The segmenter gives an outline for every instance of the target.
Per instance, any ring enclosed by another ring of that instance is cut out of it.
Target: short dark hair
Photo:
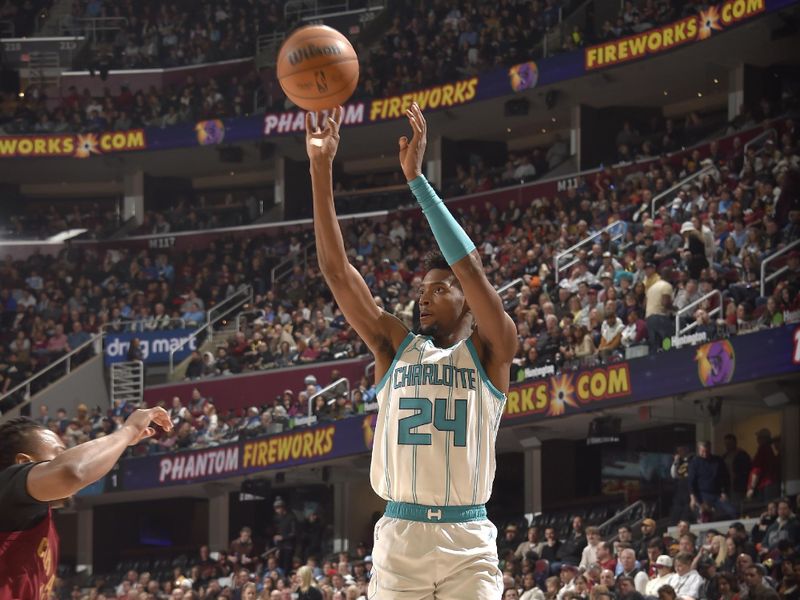
[[[4,469],[14,464],[16,455],[21,452],[25,452],[30,450],[30,444],[29,433],[34,430],[44,430],[45,428],[35,421],[27,417],[15,417],[0,426],[0,470]]]
[[[423,257],[423,264],[427,272],[434,269],[440,269],[452,271],[452,268],[443,255],[439,250],[431,250]]]

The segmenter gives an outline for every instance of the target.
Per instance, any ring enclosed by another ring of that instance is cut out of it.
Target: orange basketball
[[[358,83],[359,69],[358,59],[354,49],[344,35],[332,28],[321,25],[311,25],[296,30],[284,42],[280,50],[277,61],[277,75],[279,83],[289,99],[305,110],[314,111],[329,109],[344,103],[353,93]]]

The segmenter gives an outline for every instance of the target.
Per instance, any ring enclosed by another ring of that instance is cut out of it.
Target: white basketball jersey
[[[392,365],[377,386],[378,413],[371,462],[371,484],[376,493],[387,500],[434,506],[472,505],[483,504],[490,498],[495,471],[495,440],[506,397],[490,383],[470,339],[462,340],[449,349],[437,348],[429,337],[410,333],[398,349]]]

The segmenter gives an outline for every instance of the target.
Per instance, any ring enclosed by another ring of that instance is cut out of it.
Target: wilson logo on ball
[[[288,59],[291,65],[296,65],[304,61],[315,57],[341,55],[342,51],[338,45],[334,45],[321,47],[311,44],[307,46],[296,50],[288,54]]]

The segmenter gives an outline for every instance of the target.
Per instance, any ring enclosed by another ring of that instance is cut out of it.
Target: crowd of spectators
[[[302,390],[285,389],[282,394],[260,405],[254,405],[240,409],[218,410],[213,398],[204,396],[196,386],[187,398],[176,397],[158,402],[169,412],[174,425],[173,430],[167,433],[161,432],[127,451],[129,457],[208,447],[290,430],[302,423],[306,423],[309,415],[309,398],[314,398],[311,413],[319,423],[330,422],[374,410],[376,390],[374,383],[363,377],[348,390],[346,386],[332,386],[328,392],[325,388],[341,379],[339,372],[334,369],[329,382],[319,382],[313,374],[306,375]],[[90,408],[85,404],[80,404],[73,415],[60,407],[53,416],[46,405],[40,405],[36,420],[61,437],[68,448],[116,431],[136,406],[116,399],[107,411],[99,407]]]
[[[0,5],[0,29],[4,37],[22,37],[29,36],[35,32],[38,26],[46,20],[52,0],[4,0]]]
[[[756,464],[762,449],[744,469],[757,492],[753,506],[763,509],[755,524],[746,526],[737,511],[705,525],[703,511],[714,499],[705,477],[734,481],[747,454],[726,440],[725,456],[711,454],[709,445],[700,442],[697,455],[676,455],[672,477],[690,480],[684,487],[676,480],[676,496],[684,493],[686,504],[698,497],[685,518],[637,518],[605,528],[587,522],[577,513],[561,527],[546,513],[538,516],[532,524],[522,519],[504,522],[497,540],[499,566],[503,579],[503,600],[796,600],[800,595],[800,521],[797,516],[799,498],[773,496],[780,488],[758,487],[757,482],[764,471]],[[71,590],[62,583],[55,593],[62,598],[88,599],[146,597],[151,600],[217,598],[252,600],[365,600],[373,566],[369,542],[359,542],[352,552],[331,552],[329,531],[318,509],[296,510],[280,496],[273,498],[273,520],[261,531],[244,525],[227,547],[211,549],[205,544],[194,553],[165,560],[122,561],[110,576],[98,575]],[[720,491],[732,492],[729,486],[716,492],[717,499],[726,497]]]
[[[798,133],[793,120],[784,121],[777,138],[745,152],[738,139],[724,155],[715,141],[704,155],[698,150],[657,161],[635,173],[609,168],[556,195],[508,205],[501,210],[490,202],[454,210],[481,252],[490,279],[497,287],[521,277],[525,284],[505,293],[506,308],[516,321],[521,344],[513,378],[524,378],[526,369],[550,365],[561,368],[614,360],[634,352],[657,351],[673,333],[674,313],[715,289],[720,292],[684,316],[710,338],[781,325],[786,318],[794,320],[800,305],[800,254],[786,253],[786,272],[760,296],[760,261],[800,235],[800,212],[797,205]],[[5,260],[0,264],[2,332],[0,358],[1,390],[68,348],[68,333],[94,333],[103,325],[133,318],[149,322],[163,316],[180,319],[214,305],[247,282],[255,288],[254,317],[224,351],[227,356],[214,371],[226,373],[365,354],[367,350],[338,312],[315,264],[298,265],[284,283],[271,287],[269,269],[285,257],[300,257],[312,231],[305,228],[293,236],[218,239],[205,248],[168,254],[155,250],[71,248],[55,258],[37,254],[24,261]],[[424,271],[424,256],[432,247],[432,238],[418,222],[418,213],[400,211],[389,221],[358,220],[342,226],[349,255],[371,288],[376,302],[414,327],[415,289]],[[719,170],[696,181],[649,215],[647,208],[653,195],[711,163]],[[555,278],[553,256],[611,223],[619,223],[572,257],[576,263]]]
[[[85,229],[85,233],[80,235],[81,239],[102,239],[113,233],[120,227],[121,223],[114,201],[109,198],[95,202],[78,202],[67,200],[58,203],[48,202],[45,207],[42,203],[31,203],[23,207],[16,205],[4,208],[9,214],[0,215],[0,236],[6,240],[17,238],[30,239],[44,239],[68,230]]]

